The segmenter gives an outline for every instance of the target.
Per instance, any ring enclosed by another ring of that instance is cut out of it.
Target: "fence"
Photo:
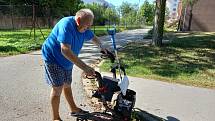
[[[42,8],[36,5],[34,10],[34,6],[30,5],[0,5],[0,29],[17,29],[30,28],[34,27],[34,23],[35,25],[35,27],[46,28],[50,28],[54,26],[58,19],[63,17],[62,15],[58,15],[52,12],[52,8]],[[129,18],[131,19],[125,21],[122,17],[118,23],[116,23],[113,21],[107,20],[103,22],[106,25],[110,25],[108,26],[115,24],[119,26],[123,26],[126,28],[130,28],[144,26],[144,24],[143,20],[141,20],[135,21],[137,20],[133,18]],[[98,24],[94,23],[95,26],[100,26],[99,22],[96,23]],[[33,16],[33,13],[35,13],[35,16]],[[35,23],[34,21],[35,19]]]
[[[35,10],[32,5],[0,5],[0,29],[15,29],[28,28],[33,27],[34,24],[34,20],[35,20],[35,27],[39,27],[43,28],[52,27],[57,19],[52,17],[47,14],[49,10],[48,8],[46,12],[37,6],[35,6]],[[33,12],[35,12],[35,16],[33,16]],[[34,19],[32,18],[36,18]],[[33,11],[34,10],[36,11]]]

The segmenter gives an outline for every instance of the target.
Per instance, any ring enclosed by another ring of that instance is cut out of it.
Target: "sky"
[[[108,2],[114,5],[115,6],[119,6],[123,3],[121,2],[126,2],[134,4],[139,4],[140,1],[140,5],[144,3],[143,2],[146,0],[105,0]],[[156,0],[147,0],[151,3]]]

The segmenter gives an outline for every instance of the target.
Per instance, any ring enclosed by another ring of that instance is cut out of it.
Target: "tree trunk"
[[[14,24],[14,16],[13,12],[14,14],[13,9],[14,11],[13,5],[10,4],[10,6],[11,12],[10,10],[11,14],[11,19],[12,29],[14,30],[15,29]]]
[[[52,10],[52,8],[48,7],[50,8],[46,8],[47,10],[47,15],[48,15],[47,19],[48,23],[48,27],[51,28],[53,27],[53,22],[51,14]]]
[[[177,30],[177,31],[181,31],[181,22],[182,24],[181,19],[181,15],[178,21]]]
[[[152,44],[156,46],[162,46],[163,33],[164,23],[165,18],[165,14],[166,0],[156,0],[155,15],[154,21],[153,32]]]
[[[192,9],[191,7],[190,14],[188,27],[188,31],[192,30],[191,29],[191,25],[193,14],[192,13]]]

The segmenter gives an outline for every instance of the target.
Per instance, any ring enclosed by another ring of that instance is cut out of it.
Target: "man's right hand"
[[[87,65],[74,54],[71,50],[71,45],[66,44],[62,43],[61,44],[61,50],[63,55],[69,60],[74,63],[74,64],[80,68],[85,72],[87,76],[94,76],[95,74],[95,70],[89,66]]]
[[[95,77],[95,71],[92,67],[88,66],[86,66],[86,69],[85,67],[84,71],[86,75],[86,76]]]

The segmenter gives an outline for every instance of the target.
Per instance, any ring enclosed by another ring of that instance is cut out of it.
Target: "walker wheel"
[[[76,121],[89,121],[87,119],[77,118],[76,117]]]

